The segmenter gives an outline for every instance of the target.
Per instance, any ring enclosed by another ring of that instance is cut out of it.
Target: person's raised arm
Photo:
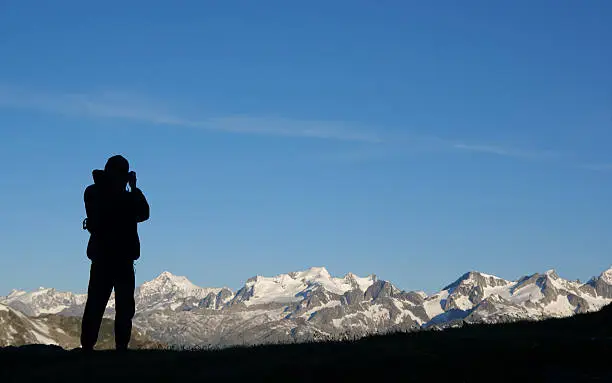
[[[135,172],[130,172],[129,179],[130,192],[132,199],[133,210],[136,222],[143,222],[149,219],[150,213],[150,208],[145,196],[142,192],[136,185],[137,181]]]

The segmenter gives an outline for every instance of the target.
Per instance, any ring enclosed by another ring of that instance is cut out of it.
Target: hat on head
[[[119,155],[114,156],[109,158],[105,166],[104,171],[109,173],[122,174],[127,174],[129,171],[129,162],[123,156]]]

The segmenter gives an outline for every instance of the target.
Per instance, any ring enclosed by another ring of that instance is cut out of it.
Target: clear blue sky
[[[130,160],[152,208],[151,219],[140,227],[143,252],[137,267],[139,283],[167,269],[201,285],[238,287],[254,274],[270,275],[323,265],[334,275],[375,273],[405,289],[437,290],[467,270],[479,270],[511,279],[554,267],[562,277],[585,279],[612,265],[612,3],[608,1],[263,1],[106,1],[102,2],[3,0],[0,5],[0,295],[14,288],[33,289],[41,285],[84,292],[89,274],[85,250],[88,235],[79,228],[85,215],[81,193],[91,181],[91,169],[103,167],[107,157],[121,152]]]

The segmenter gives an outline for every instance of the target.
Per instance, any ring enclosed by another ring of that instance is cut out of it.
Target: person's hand
[[[136,189],[137,179],[136,174],[134,171],[130,171],[128,177],[128,183],[131,190],[132,190]]]

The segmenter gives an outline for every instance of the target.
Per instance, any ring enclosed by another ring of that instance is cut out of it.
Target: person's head
[[[115,190],[125,190],[128,181],[129,167],[129,163],[123,156],[119,155],[114,156],[109,158],[106,164],[104,169],[105,175],[110,187]]]

